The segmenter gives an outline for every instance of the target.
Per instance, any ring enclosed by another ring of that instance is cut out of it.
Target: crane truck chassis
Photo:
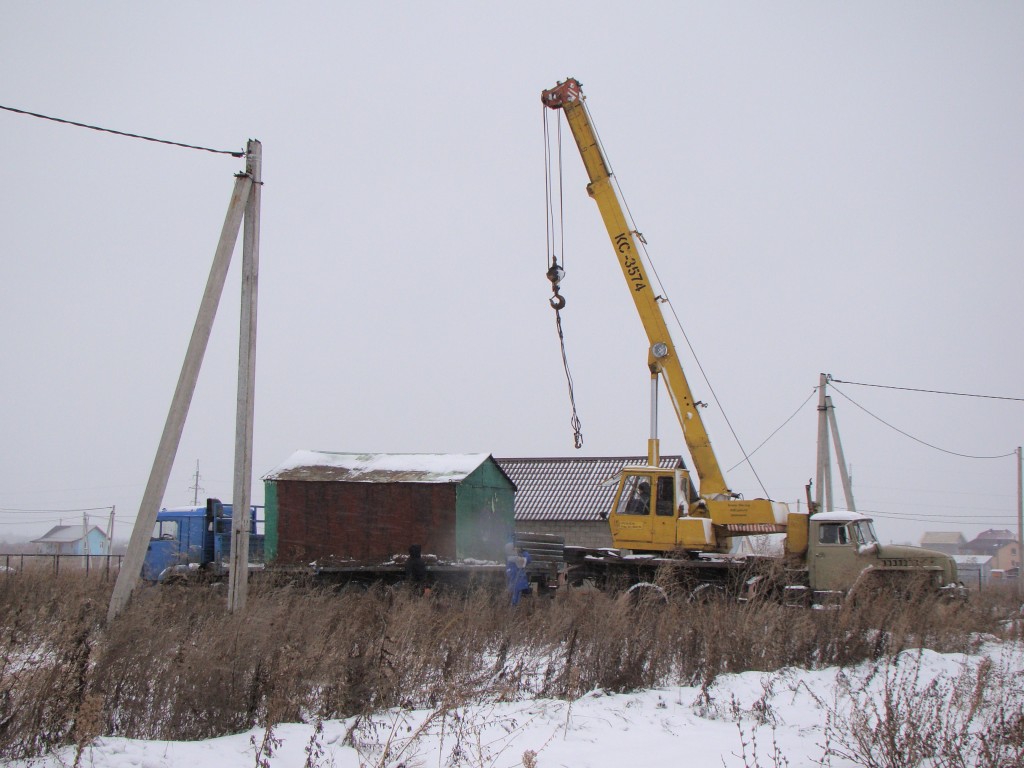
[[[562,586],[639,594],[651,591],[663,596],[673,591],[690,600],[719,595],[747,599],[758,596],[780,599],[793,606],[839,603],[850,591],[929,589],[962,598],[950,557],[914,547],[879,545],[871,519],[855,513],[835,512],[810,515],[805,556],[780,558],[763,555],[698,554],[684,552],[631,554],[622,550],[565,546],[561,538],[547,534],[516,533],[515,546],[530,553],[529,580],[537,596],[553,595]],[[157,584],[199,576],[213,581],[226,575],[232,506],[210,498],[206,506],[160,510],[143,569],[143,578]],[[373,584],[400,584],[406,580],[404,556],[398,553],[386,562],[362,562],[341,559],[295,567],[265,566],[262,561],[262,534],[250,534],[251,567],[277,577],[320,585],[368,587]],[[427,554],[427,584],[463,589],[474,586],[502,587],[504,579],[504,564],[484,562],[445,562]],[[253,531],[258,527],[258,507],[249,510]]]
[[[672,591],[691,601],[719,595],[747,600],[757,597],[781,600],[790,606],[837,605],[849,596],[882,592],[912,597],[929,592],[953,598],[963,598],[967,592],[958,583],[955,563],[947,555],[915,547],[879,544],[871,518],[854,512],[828,512],[804,517],[808,524],[805,533],[788,532],[789,537],[806,535],[806,550],[779,557],[768,554],[732,554],[674,552],[631,554],[618,549],[564,548],[569,587],[591,586],[605,591],[654,592],[663,597]]]

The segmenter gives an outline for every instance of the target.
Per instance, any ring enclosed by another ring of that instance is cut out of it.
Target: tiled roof
[[[598,457],[494,458],[516,486],[515,517],[516,521],[598,521],[610,511],[616,486],[614,481],[619,471],[626,465],[647,465],[647,458],[642,456],[626,457]],[[666,456],[661,458],[660,466],[664,468],[684,467],[681,456]]]
[[[1016,541],[1016,535],[1011,531],[1004,529],[989,529],[977,535],[975,541]]]
[[[977,538],[976,539],[961,546],[961,552],[966,554],[995,555],[1005,547],[1011,546],[1016,543],[1015,540],[987,539],[987,540]]]

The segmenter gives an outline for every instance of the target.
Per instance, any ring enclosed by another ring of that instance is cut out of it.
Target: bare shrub
[[[572,699],[593,690],[626,691],[679,682],[700,685],[710,699],[716,677],[725,672],[852,664],[886,658],[906,649],[974,650],[982,638],[1013,631],[1012,611],[979,601],[955,608],[925,601],[896,603],[884,597],[827,611],[790,608],[764,594],[740,603],[714,596],[697,602],[667,582],[644,598],[576,590],[510,607],[503,594],[483,589],[460,593],[438,591],[426,598],[400,588],[341,589],[253,582],[246,611],[226,614],[224,589],[216,585],[182,585],[140,588],[118,620],[104,628],[111,584],[77,574],[25,573],[0,580],[0,757],[30,757],[70,743],[82,749],[98,734],[153,739],[201,739],[261,727],[271,738],[277,723],[349,718],[387,711],[428,710],[449,726],[461,706],[542,696]],[[992,728],[1010,740],[1021,726],[1009,709]],[[255,757],[267,752],[254,743]],[[318,760],[314,743],[308,760]]]
[[[17,756],[38,754],[67,743],[85,744],[98,734],[97,700],[90,696],[90,670],[99,628],[95,606],[103,601],[104,587],[99,579],[86,579],[80,574],[56,574],[39,569],[0,579],[0,616],[2,631],[0,646],[0,756]]]
[[[826,707],[826,741],[829,753],[869,768],[914,768],[926,764],[941,768],[1002,768],[1024,764],[1024,685],[1005,662],[1000,667],[987,659],[974,667],[965,665],[957,675],[929,678],[924,674],[921,653],[906,653],[882,663],[862,679],[843,676],[834,702]]]

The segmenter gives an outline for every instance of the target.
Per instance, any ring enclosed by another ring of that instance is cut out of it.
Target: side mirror
[[[223,504],[219,499],[213,498],[208,498],[206,502],[206,518],[208,523],[223,518],[224,516]]]

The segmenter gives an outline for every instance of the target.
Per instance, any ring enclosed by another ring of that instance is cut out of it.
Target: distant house
[[[515,485],[515,526],[517,532],[546,533],[563,536],[567,545],[593,547],[612,547],[608,516],[614,497],[619,470],[628,465],[647,465],[646,456],[622,457],[495,458],[496,462]],[[661,457],[660,466],[664,468],[685,468],[681,455]]]
[[[96,526],[92,526],[83,536],[83,526],[79,525],[73,526],[60,525],[53,528],[42,537],[32,540],[40,554],[81,556],[86,555],[107,555],[110,551],[110,542],[106,534]]]
[[[1019,571],[1021,559],[1020,546],[1014,534],[1008,530],[990,529],[981,533],[973,540],[964,544],[960,551],[964,554],[988,556],[992,558],[991,567],[993,571],[1014,572]]]
[[[968,542],[961,532],[955,532],[928,531],[924,533],[920,542],[921,547],[928,549],[942,552],[949,555],[956,555],[960,554],[962,547]]]

